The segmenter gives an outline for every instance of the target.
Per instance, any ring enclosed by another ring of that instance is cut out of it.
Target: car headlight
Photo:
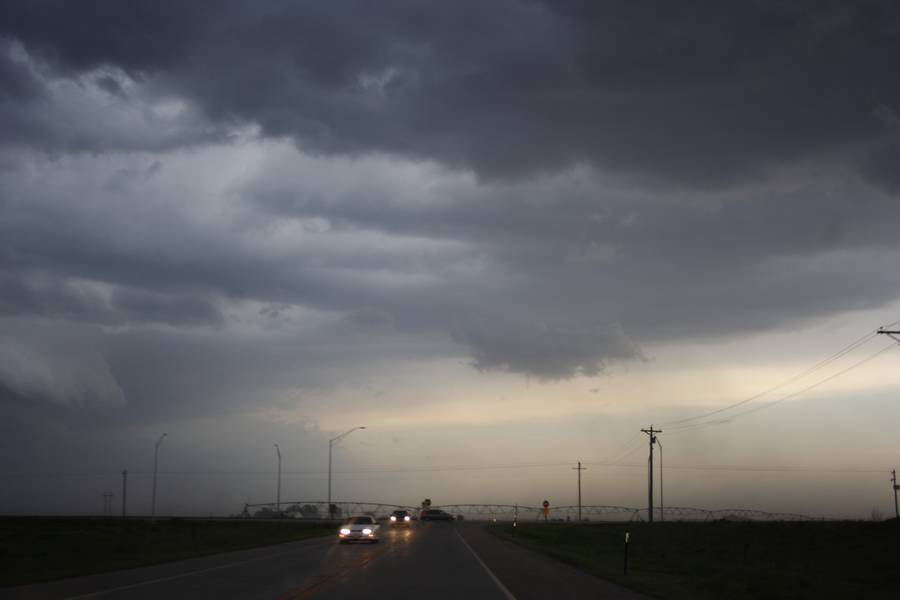
[[[411,517],[407,515],[407,516],[404,517],[404,521],[410,521],[411,519]]]
[[[397,517],[393,515],[389,517],[392,522],[397,520]]]
[[[365,528],[361,532],[365,535],[371,535],[373,531],[371,530],[373,529]]]
[[[340,529],[340,534],[343,535],[348,535],[351,533],[350,529],[345,528],[341,528],[343,529]]]

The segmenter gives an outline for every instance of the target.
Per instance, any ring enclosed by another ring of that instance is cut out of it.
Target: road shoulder
[[[549,598],[568,599],[606,598],[614,600],[631,600],[644,599],[648,597],[624,587],[597,577],[511,542],[502,540],[488,532],[485,526],[469,523],[459,525],[459,533],[487,566],[503,583],[517,600],[525,600]]]
[[[249,563],[268,560],[272,558],[301,551],[307,548],[333,543],[333,536],[327,537],[323,536],[302,540],[202,556],[188,559],[65,579],[0,589],[0,600],[48,600],[64,598],[85,598],[105,595],[115,591],[141,587],[165,581],[180,579]]]

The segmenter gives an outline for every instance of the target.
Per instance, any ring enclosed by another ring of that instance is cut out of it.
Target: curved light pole
[[[156,494],[157,484],[158,456],[159,448],[163,440],[167,435],[167,433],[163,433],[157,441],[155,445],[152,489],[151,512],[151,519],[156,517],[155,516]]]
[[[333,519],[333,512],[331,489],[332,491],[332,461],[333,447],[345,437],[357,430],[365,429],[365,426],[357,426],[329,440],[328,480],[328,488],[327,501],[329,518]]]
[[[278,444],[274,444],[277,453],[278,465],[277,487],[276,504],[276,510],[279,516],[281,515],[280,504],[281,482],[281,456],[280,449]]]

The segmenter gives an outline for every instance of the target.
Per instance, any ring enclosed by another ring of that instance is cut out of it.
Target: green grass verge
[[[767,523],[725,521],[702,523],[668,522],[660,523],[596,524],[540,523],[520,525],[514,529],[508,525],[490,527],[495,534],[573,565],[591,573],[659,598],[702,600],[707,599],[883,599],[900,597],[899,544],[900,524],[895,520],[883,522],[792,522]],[[623,575],[624,533],[630,531],[628,576]]]
[[[288,520],[281,522],[173,519],[133,520],[78,518],[0,518],[0,587],[12,586],[140,566],[333,534],[336,526],[326,523],[309,523]]]

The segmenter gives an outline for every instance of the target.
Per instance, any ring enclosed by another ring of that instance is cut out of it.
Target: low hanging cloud
[[[0,337],[0,386],[11,390],[22,398],[39,400],[69,407],[107,408],[124,406],[125,402],[124,393],[111,371],[108,362],[99,352],[90,350],[73,338],[62,342],[58,339],[41,341],[10,337]]]
[[[644,359],[639,349],[618,326],[588,328],[577,330],[571,330],[545,325],[507,323],[499,326],[495,323],[490,325],[482,324],[473,324],[456,334],[455,338],[470,348],[473,356],[473,366],[480,370],[499,370],[536,376],[542,379],[567,379],[577,375],[594,376],[600,375],[610,362]]]
[[[899,283],[887,276],[896,239],[891,225],[900,216],[900,203],[841,174],[745,188],[725,196],[709,192],[662,198],[651,190],[637,190],[586,167],[516,182],[487,182],[428,163],[409,163],[383,157],[344,159],[306,156],[287,144],[255,143],[196,149],[173,158],[167,154],[78,157],[60,163],[25,155],[19,159],[35,175],[0,179],[7,212],[0,226],[7,254],[0,276],[0,311],[9,318],[44,318],[122,330],[154,330],[184,345],[178,330],[198,332],[196,354],[220,360],[202,344],[243,346],[256,335],[284,343],[330,348],[347,365],[365,359],[355,334],[383,340],[378,355],[404,357],[413,348],[400,338],[421,337],[435,351],[451,357],[465,351],[478,368],[530,374],[550,379],[601,373],[604,364],[638,358],[634,347],[674,338],[721,337],[798,322],[861,306],[878,306],[896,298]],[[107,185],[121,173],[133,173],[127,184]],[[616,322],[631,343],[608,327]],[[91,201],[71,202],[72,194]]]

